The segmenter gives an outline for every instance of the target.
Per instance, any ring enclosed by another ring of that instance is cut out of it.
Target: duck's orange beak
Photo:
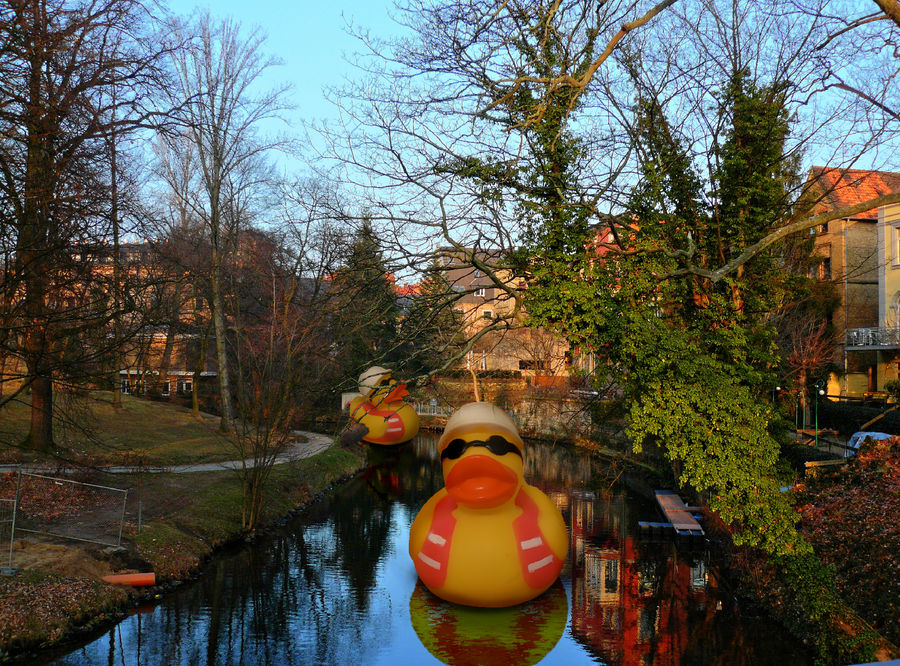
[[[445,485],[449,494],[459,502],[474,508],[490,508],[498,506],[512,498],[518,486],[518,477],[514,471],[488,455],[475,454],[461,458],[452,468],[446,478]]]

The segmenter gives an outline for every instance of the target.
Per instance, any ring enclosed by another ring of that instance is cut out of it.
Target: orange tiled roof
[[[810,179],[816,182],[822,197],[813,209],[817,212],[836,209],[854,205],[888,194],[900,191],[900,173],[894,172],[853,169],[843,169],[815,166],[811,170]],[[854,216],[855,219],[877,220],[877,207]]]

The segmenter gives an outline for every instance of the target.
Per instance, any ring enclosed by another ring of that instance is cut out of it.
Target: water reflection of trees
[[[524,470],[526,481],[542,487],[555,488],[569,488],[584,487],[591,477],[592,469],[589,456],[583,451],[571,446],[527,440],[523,455]],[[410,449],[420,461],[429,461],[440,473],[440,458],[436,448],[440,433],[421,433],[411,444]]]

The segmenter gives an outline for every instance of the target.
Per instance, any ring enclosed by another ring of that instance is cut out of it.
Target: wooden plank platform
[[[666,490],[656,490],[655,496],[661,510],[678,535],[695,535],[700,536],[704,535],[703,529],[690,512],[684,502],[675,492]]]

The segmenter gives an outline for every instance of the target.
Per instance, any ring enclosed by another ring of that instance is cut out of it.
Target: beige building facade
[[[501,268],[489,271],[492,275],[473,266],[470,260],[447,252],[441,261],[445,278],[453,291],[459,294],[454,308],[464,323],[466,338],[470,340],[492,324],[500,324],[496,330],[487,332],[476,341],[465,362],[465,367],[480,371],[502,370],[521,373],[536,383],[555,384],[567,382],[572,361],[567,342],[547,331],[523,326],[527,315],[521,308],[517,311],[517,294],[526,287],[522,278],[514,278],[508,270]],[[498,263],[489,254],[481,254],[477,258],[489,266]],[[495,277],[502,283],[502,288],[494,282]]]
[[[818,267],[818,279],[834,283],[838,302],[832,316],[832,324],[837,336],[834,364],[841,368],[841,373],[833,373],[826,390],[829,396],[863,397],[881,390],[886,380],[896,377],[896,367],[890,369],[885,365],[882,335],[891,322],[897,322],[897,310],[885,301],[883,282],[900,278],[893,268],[893,262],[900,269],[900,244],[888,249],[890,230],[886,228],[878,209],[872,209],[847,218],[835,219],[809,230],[815,235],[814,252],[822,260]],[[811,212],[815,214],[852,206],[895,191],[900,191],[900,173],[814,167],[810,174],[810,191],[817,201]]]

